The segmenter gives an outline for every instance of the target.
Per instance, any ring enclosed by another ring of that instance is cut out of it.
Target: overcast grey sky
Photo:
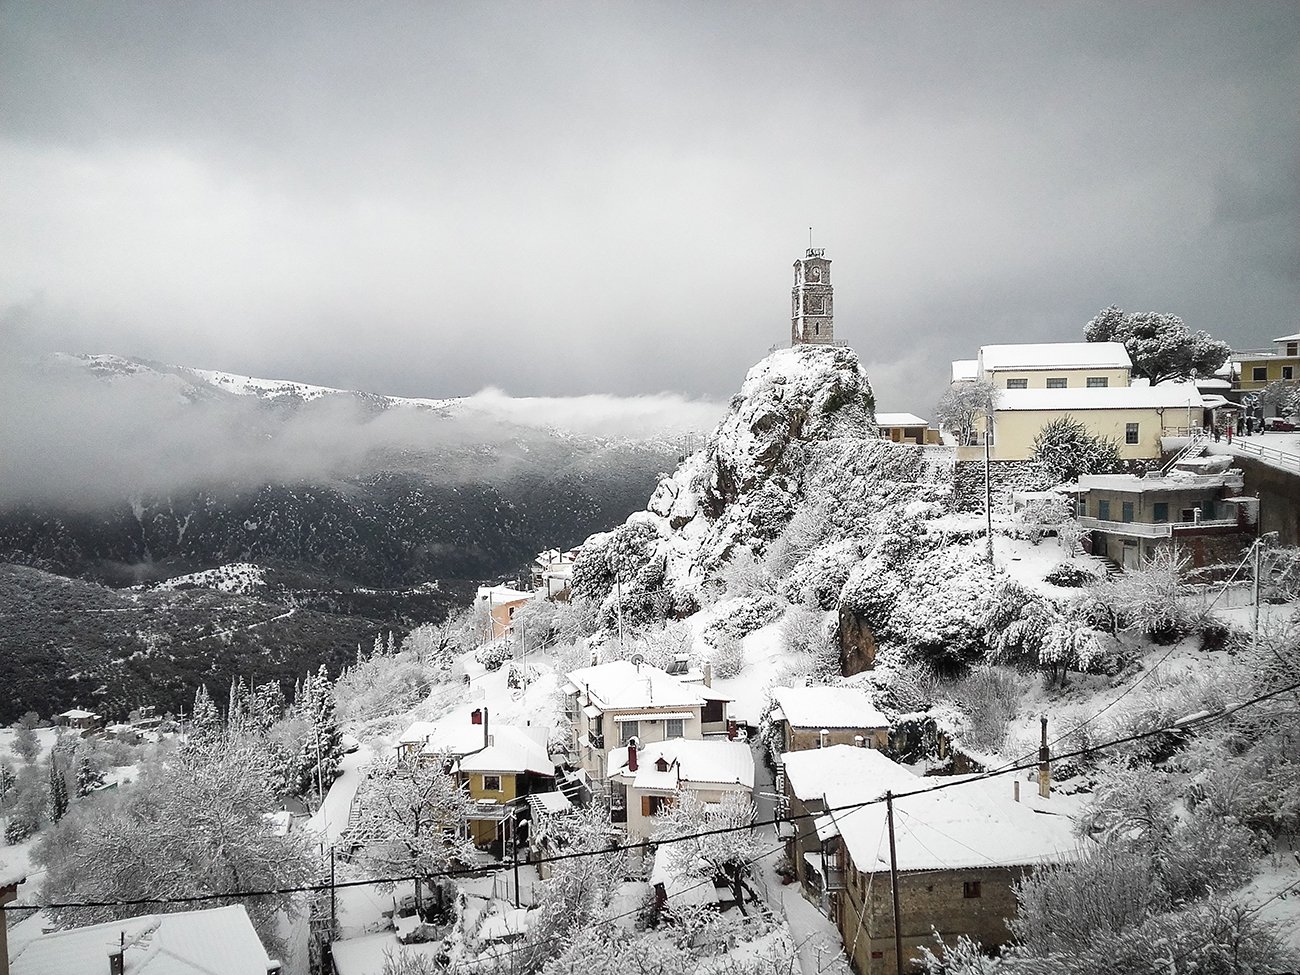
[[[8,347],[118,353],[237,372],[416,396],[462,395],[491,384],[518,395],[673,391],[725,399],[771,344],[788,342],[790,269],[812,226],[834,264],[837,334],[863,354],[883,408],[929,413],[953,359],[993,341],[1077,340],[1087,319],[1105,305],[1172,312],[1243,347],[1300,327],[1300,3],[771,3],[4,3],[0,8],[0,333]]]

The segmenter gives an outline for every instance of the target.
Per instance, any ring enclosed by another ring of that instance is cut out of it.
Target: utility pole
[[[1261,575],[1262,547],[1263,536],[1261,535],[1255,540],[1254,547],[1253,582],[1253,649],[1258,652],[1260,614],[1260,602],[1261,592],[1260,579]]]
[[[336,908],[335,847],[331,844],[330,851],[330,915],[331,919],[330,936],[331,941],[334,939],[337,928],[336,913]]]
[[[894,936],[896,956],[896,975],[904,975],[898,876],[895,837],[893,800],[892,791],[887,791],[885,796],[886,800],[890,858],[890,873],[894,923]],[[864,903],[863,910],[868,908]]]
[[[620,654],[621,659],[624,643],[624,633],[623,612],[621,592],[621,568],[616,560],[614,565],[616,582],[616,600],[618,635]]]
[[[991,467],[990,442],[992,422],[991,414],[985,413],[984,445],[985,506],[987,537],[987,555],[990,566],[994,564],[994,553],[991,510]]]

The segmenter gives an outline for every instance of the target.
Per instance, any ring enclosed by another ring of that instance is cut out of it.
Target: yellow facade
[[[1238,388],[1244,390],[1259,390],[1276,381],[1293,381],[1300,380],[1300,356],[1284,356],[1276,355],[1250,359],[1243,359],[1238,362],[1239,372]]]
[[[1091,435],[1115,440],[1120,459],[1146,460],[1159,458],[1161,454],[1160,438],[1165,429],[1185,429],[1189,424],[1189,413],[1184,409],[1129,408],[1098,410],[1042,410],[1000,411],[996,414],[992,455],[993,460],[1027,460],[1031,456],[1033,440],[1045,425],[1055,420],[1069,417],[1082,423]],[[1129,423],[1137,423],[1137,443],[1127,443],[1126,430]],[[1202,420],[1202,410],[1194,407],[1190,412],[1191,426],[1199,426]],[[982,448],[967,448],[973,458],[977,453],[982,458]]]
[[[1065,380],[1065,389],[1087,388],[1089,378],[1104,379],[1108,387],[1125,387],[1130,385],[1130,370],[1124,367],[1110,368],[1084,368],[1063,366],[1050,369],[1016,370],[988,370],[983,375],[999,389],[1009,388],[1008,381],[1025,383],[1023,388],[1038,389],[1049,388],[1048,379]]]
[[[476,802],[487,801],[495,802],[503,806],[518,796],[517,774],[512,772],[492,773],[482,773],[474,772],[466,777],[470,798]],[[471,841],[480,846],[489,844],[500,837],[503,826],[501,818],[474,818],[472,814],[468,824]],[[497,788],[488,788],[490,779],[495,779]]]

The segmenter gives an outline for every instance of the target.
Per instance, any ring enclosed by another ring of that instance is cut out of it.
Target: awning
[[[587,718],[592,719],[600,717],[603,712],[598,708],[593,705],[587,705],[582,708],[583,713]]]
[[[646,713],[633,713],[616,715],[612,718],[616,722],[671,720],[683,720],[695,717],[692,712],[648,712]]]

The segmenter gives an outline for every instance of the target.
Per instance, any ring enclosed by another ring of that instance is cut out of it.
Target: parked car
[[[1279,417],[1273,417],[1265,420],[1264,428],[1266,431],[1279,432],[1293,432],[1297,430],[1297,424],[1291,420]]]

